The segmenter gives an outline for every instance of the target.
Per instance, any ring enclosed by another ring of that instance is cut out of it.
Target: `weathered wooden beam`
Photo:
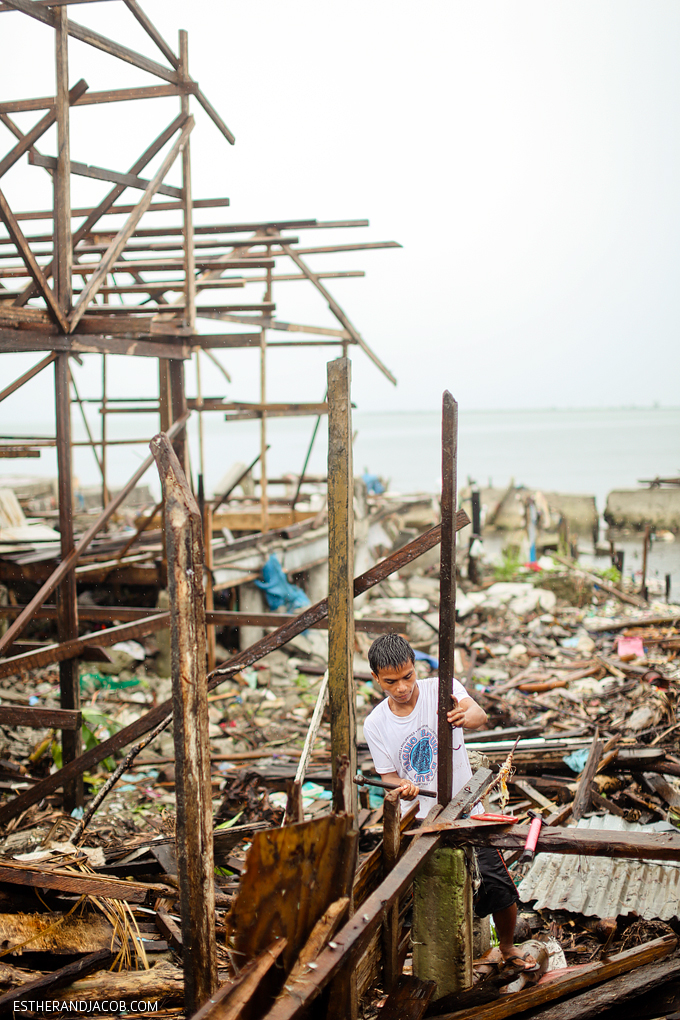
[[[383,840],[382,849],[383,875],[386,876],[397,864],[401,848],[400,803],[400,794],[398,790],[386,793],[383,804]],[[383,949],[383,988],[388,994],[393,990],[399,977],[399,961],[400,909],[399,902],[397,898],[387,912],[383,925],[382,945]]]
[[[177,818],[176,850],[179,870],[186,1008],[193,1013],[217,988],[217,959],[214,920],[215,903],[212,822],[212,795],[208,730],[205,611],[203,580],[204,559],[202,518],[179,461],[167,436],[162,433],[150,442],[163,488],[171,624],[172,672]]]
[[[189,346],[179,338],[158,339],[111,336],[101,332],[102,325],[96,333],[90,334],[85,331],[81,334],[80,329],[87,320],[82,320],[76,335],[55,334],[33,331],[0,329],[0,353],[34,352],[45,351],[64,351],[71,354],[84,353],[112,354],[149,357],[168,359],[172,358],[186,360],[191,354]]]
[[[113,960],[116,954],[109,948],[98,950],[83,957],[56,970],[26,982],[0,996],[0,1012],[4,1012],[22,1000],[28,1001],[33,1000],[45,1001],[46,993],[52,993],[79,978],[85,977],[94,971],[106,968]]]
[[[46,888],[79,895],[83,894],[106,897],[136,903],[145,903],[150,892],[160,895],[172,895],[176,892],[170,887],[159,884],[152,885],[130,881],[124,881],[104,876],[94,875],[57,869],[52,870],[24,865],[11,865],[4,863],[0,868],[0,882],[37,888]]]
[[[442,535],[440,549],[439,661],[438,698],[438,750],[437,787],[439,803],[445,806],[451,800],[453,784],[453,730],[447,719],[447,714],[453,706],[452,695],[452,682],[454,674],[456,569],[455,520],[457,489],[457,454],[458,404],[448,390],[443,393],[442,410],[442,491],[441,499]]]
[[[297,614],[263,613],[255,614],[244,611],[216,610],[206,610],[206,625],[236,627],[247,626],[276,628],[297,618]],[[120,606],[88,606],[80,605],[79,610],[79,620],[84,621],[109,622],[116,620],[122,623],[142,620],[157,615],[158,610]],[[408,617],[371,617],[355,618],[354,625],[355,631],[378,634],[404,629],[408,623]],[[26,606],[0,606],[0,619],[16,617]],[[43,606],[34,614],[34,618],[56,619],[56,606]],[[328,629],[328,619],[323,619],[312,625],[316,629]],[[527,727],[533,733],[539,732],[539,727]],[[491,731],[484,735],[487,740],[491,734],[495,738],[495,733]]]
[[[53,663],[70,661],[86,654],[88,649],[95,643],[99,647],[106,647],[124,640],[136,639],[166,628],[169,620],[168,614],[155,612],[150,616],[132,622],[87,634],[58,643],[45,646],[35,651],[29,651],[4,659],[0,659],[0,678],[20,673],[29,669],[42,668]]]
[[[176,96],[187,94],[195,94],[199,87],[193,81],[179,85],[171,85],[149,86],[84,93],[79,99],[72,101],[71,105],[82,106]],[[51,110],[55,108],[56,102],[55,96],[31,99],[11,101],[0,103],[0,114],[42,110]]]
[[[166,701],[97,746],[86,752],[75,762],[51,775],[0,808],[0,825],[56,790],[80,771],[85,771],[154,728],[171,711],[171,701]],[[324,599],[231,659],[212,673],[209,679],[209,690],[217,687],[223,679],[254,663],[327,616],[327,600]],[[368,571],[356,578],[354,584],[355,598],[439,543],[441,529],[439,525],[393,553]],[[458,531],[471,522],[463,509],[455,515]]]
[[[80,710],[53,709],[1,704],[0,709],[0,726],[25,726],[36,729],[47,728],[59,729],[63,731],[79,731],[82,723],[82,716]]]
[[[603,753],[603,743],[599,738],[599,732],[597,728],[593,739],[586,764],[579,778],[577,788],[572,807],[572,816],[576,822],[583,817],[590,807],[591,795],[591,786],[596,774],[599,763]]]
[[[356,774],[356,697],[353,677],[354,643],[353,579],[354,575],[354,520],[353,511],[354,489],[352,444],[351,391],[351,362],[346,357],[328,362],[328,399],[329,421],[328,466],[329,584],[328,609],[329,653],[329,693],[331,724],[331,741],[334,784],[340,757],[348,756],[350,777]],[[357,819],[357,789],[352,785],[350,813]]]
[[[133,174],[119,172],[78,162],[70,162],[70,173],[83,177],[122,185],[125,187],[146,190],[150,182]],[[55,170],[58,162],[56,158],[35,153],[29,153],[29,164]],[[175,198],[182,198],[182,189],[167,185],[159,185],[155,192]]]
[[[680,861],[680,836],[677,832],[667,833],[621,832],[593,830],[574,828],[544,827],[539,837],[536,853],[559,853],[569,855],[600,856],[636,860],[659,860]],[[447,830],[446,841],[453,845],[469,843],[474,846],[489,846],[504,850],[523,849],[529,832],[529,826],[514,825],[510,831],[487,831],[472,823],[459,823]]]

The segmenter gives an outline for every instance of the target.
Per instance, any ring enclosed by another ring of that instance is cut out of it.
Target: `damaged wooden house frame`
[[[42,168],[53,180],[54,208],[14,211],[0,187],[0,217],[7,231],[0,239],[0,353],[49,352],[0,392],[0,403],[42,371],[54,366],[56,437],[5,436],[0,439],[0,457],[36,457],[44,446],[56,447],[61,561],[48,575],[39,574],[40,590],[27,606],[3,611],[12,621],[0,642],[0,675],[59,662],[61,714],[48,720],[43,710],[34,710],[35,725],[52,724],[62,729],[64,762],[73,762],[82,748],[77,658],[125,639],[138,638],[168,626],[168,614],[127,608],[123,623],[79,637],[77,587],[81,558],[152,463],[150,456],[112,499],[106,459],[112,445],[150,441],[111,439],[106,427],[109,415],[139,411],[139,403],[107,392],[107,355],[156,357],[159,367],[159,395],[141,403],[143,411],[157,414],[161,431],[169,437],[191,484],[185,428],[190,413],[198,415],[199,483],[203,475],[203,413],[221,412],[226,420],[257,419],[260,423],[260,494],[258,511],[247,526],[260,532],[301,519],[296,509],[305,472],[303,468],[295,500],[278,515],[268,496],[266,459],[268,418],[304,414],[320,419],[327,409],[326,399],[308,404],[268,404],[266,357],[269,348],[327,345],[346,355],[350,345],[359,346],[392,383],[396,381],[326,288],[326,279],[363,276],[359,271],[316,272],[306,262],[307,255],[395,247],[396,241],[300,247],[297,231],[368,226],[366,220],[194,224],[194,210],[218,210],[230,205],[227,198],[193,199],[191,187],[190,136],[195,123],[189,106],[192,96],[228,143],[235,137],[189,72],[187,32],[180,31],[178,54],[166,42],[136,0],[120,0],[160,53],[161,63],[71,20],[66,1],[48,5],[38,0],[13,0],[0,6],[0,17],[25,16],[55,34],[56,95],[0,103],[0,121],[14,137],[14,145],[0,161],[0,178],[26,154],[30,165]],[[77,107],[173,97],[179,98],[179,113],[126,171],[112,170],[70,160],[70,112]],[[259,355],[260,401],[252,405],[203,396],[199,359],[209,357],[229,379],[216,350],[253,347]],[[69,37],[160,79],[162,83],[94,93],[82,79],[69,88]],[[91,448],[101,477],[102,513],[76,544],[73,526],[72,458],[78,445]],[[337,321],[337,329],[281,322],[275,316],[274,283],[306,280],[318,292]],[[68,362],[87,352],[102,356],[102,394],[95,401],[101,413],[99,437],[90,426]],[[30,621],[40,616],[57,618],[58,643],[23,652],[17,641]],[[72,207],[72,175],[104,182],[111,186],[97,206]],[[251,284],[265,285],[263,302],[207,304],[216,290],[243,288]],[[153,519],[153,513],[102,572],[134,570],[136,557],[124,554]],[[201,333],[196,328],[200,318],[250,327],[250,332]],[[186,398],[183,364],[193,356],[196,360],[198,392],[195,399]],[[42,136],[56,125],[57,156],[46,155],[36,147]],[[64,792],[67,807],[82,804],[82,784],[77,776]],[[87,441],[74,441],[70,414],[75,406],[83,417]],[[215,624],[240,621],[209,615],[209,662],[214,665]],[[38,119],[30,130],[21,130],[12,115],[34,111]],[[177,164],[181,167],[181,186],[166,184],[167,173]],[[153,214],[178,212],[178,226],[153,225],[166,219]],[[143,193],[133,205],[120,202],[126,188]],[[293,263],[293,272],[274,273],[277,258]],[[30,233],[25,223],[50,223],[46,232]],[[212,534],[211,506],[206,504],[206,534]],[[154,159],[159,166],[150,178],[144,174]],[[54,591],[57,607],[45,605]]]

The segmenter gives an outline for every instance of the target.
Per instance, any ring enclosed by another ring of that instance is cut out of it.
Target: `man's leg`
[[[518,911],[516,902],[512,902],[508,907],[499,911],[494,911],[493,916],[494,923],[499,942],[499,947],[504,960],[515,955],[514,944],[514,936]]]

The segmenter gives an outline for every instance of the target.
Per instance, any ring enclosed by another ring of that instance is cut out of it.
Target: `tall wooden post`
[[[346,755],[349,760],[349,776],[356,774],[356,735],[355,692],[353,676],[354,642],[353,581],[354,569],[353,466],[351,404],[351,361],[345,357],[328,362],[329,447],[328,452],[329,589],[328,603],[329,669],[329,691],[331,722],[331,741],[334,790],[339,756]],[[357,786],[351,783],[351,812],[357,820]]]
[[[54,276],[57,301],[67,315],[72,306],[72,251],[70,185],[70,110],[68,90],[68,7],[54,9],[55,28],[56,102],[57,124],[57,167],[53,176],[55,269]],[[68,354],[59,353],[55,362],[55,407],[59,500],[59,522],[62,560],[74,547],[73,518],[70,382]],[[78,637],[77,593],[75,575],[73,569],[64,578],[57,592],[59,642]],[[62,708],[79,710],[80,702],[78,659],[60,662],[60,703]],[[81,753],[81,731],[62,731],[63,762],[68,763]],[[69,812],[83,803],[83,782],[80,778],[64,787],[64,807]]]
[[[452,680],[454,671],[456,555],[455,539],[456,533],[455,523],[457,474],[457,440],[458,406],[449,391],[444,391],[442,407],[442,471],[440,575],[439,644],[438,738],[438,802],[445,806],[451,801],[453,776],[452,743],[452,729],[445,716],[452,706]]]
[[[179,870],[186,1013],[191,1016],[217,987],[217,966],[215,930],[214,862],[212,828],[212,796],[208,726],[205,613],[203,583],[203,524],[196,502],[171,444],[164,435],[158,435],[150,444],[161,478],[165,508],[165,525],[170,605],[177,818],[176,849]]]
[[[260,471],[261,485],[260,492],[261,514],[261,532],[269,531],[269,510],[267,472],[267,414],[264,408],[267,397],[266,353],[267,349],[267,330],[263,328],[260,334],[260,402],[263,406],[261,414],[260,443]],[[269,267],[266,272],[266,286],[263,301],[269,304],[272,300],[272,271]]]

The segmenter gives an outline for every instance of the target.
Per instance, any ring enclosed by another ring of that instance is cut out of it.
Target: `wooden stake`
[[[59,499],[59,520],[62,564],[72,555],[75,547],[73,529],[71,430],[68,353],[59,353],[55,362],[55,401]],[[58,635],[60,643],[78,638],[77,593],[74,562],[72,567],[66,572],[57,592]],[[60,704],[63,709],[80,711],[80,690],[78,664],[77,659],[69,659],[59,663],[60,685]],[[81,729],[71,731],[62,731],[63,764],[71,762],[80,754],[82,747]],[[83,804],[83,782],[80,776],[64,787],[64,808],[69,812]]]
[[[349,776],[356,775],[356,735],[355,696],[353,676],[354,642],[353,583],[354,561],[353,474],[351,405],[350,395],[351,379],[351,361],[343,358],[328,362],[329,443],[328,462],[329,580],[328,612],[329,626],[329,686],[331,725],[331,753],[334,782],[338,771],[337,760],[344,755],[349,758]],[[351,810],[356,822],[358,805],[356,787],[351,783]]]
[[[192,1014],[217,988],[217,964],[214,918],[215,905],[212,812],[208,718],[203,575],[203,522],[181,466],[167,437],[161,433],[149,444],[158,466],[164,494],[171,625],[173,702],[177,813],[176,850],[179,870],[186,1010]]]
[[[454,673],[456,564],[455,528],[457,472],[457,444],[458,404],[448,391],[444,391],[442,407],[442,488],[441,503],[442,537],[440,551],[439,665],[438,727],[438,800],[444,807],[451,801],[453,780],[453,731],[445,715],[453,708],[452,696],[452,681]]]
[[[394,867],[398,861],[401,841],[401,825],[400,794],[398,790],[387,793],[384,798],[383,821],[383,871],[386,876]],[[399,922],[399,901],[397,898],[387,911],[383,926],[383,989],[388,993],[392,991],[399,976],[398,956],[400,927]]]

